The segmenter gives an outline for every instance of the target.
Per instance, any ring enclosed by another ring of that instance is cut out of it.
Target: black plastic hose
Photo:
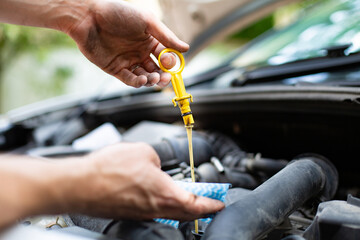
[[[224,210],[218,213],[207,228],[202,239],[207,240],[236,240],[240,239],[245,240],[250,240],[259,239],[265,235],[283,222],[285,218],[311,198],[318,197],[322,200],[329,199],[335,194],[338,182],[338,175],[336,170],[330,162],[314,157],[308,157],[297,160],[290,163],[283,169],[254,190],[248,194],[242,195],[239,200],[225,208]]]
[[[181,135],[174,138],[165,138],[160,142],[152,145],[152,146],[160,157],[162,168],[170,165],[178,164],[182,162],[187,162],[189,165],[189,158],[188,141],[186,135]],[[202,136],[193,131],[192,143],[193,141],[194,157],[194,162],[195,166],[199,166],[201,163],[208,162],[213,155],[212,147],[207,140]]]

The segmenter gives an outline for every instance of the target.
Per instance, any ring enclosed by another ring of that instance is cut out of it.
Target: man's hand
[[[126,2],[117,0],[102,0],[100,1],[95,1],[86,16],[79,22],[65,30],[77,43],[79,48],[88,59],[106,72],[116,77],[128,85],[135,87],[158,85],[165,86],[169,83],[171,76],[167,73],[162,73],[158,67],[150,56],[151,53],[157,58],[164,46],[173,48],[183,52],[188,50],[188,45],[181,41],[161,22],[152,14],[135,8]],[[171,68],[175,65],[176,59],[172,54],[164,54],[162,61],[165,67]]]
[[[160,169],[160,161],[154,149],[149,145],[142,143],[119,143],[82,157],[52,160],[40,159],[32,159],[26,156],[18,156],[0,155],[0,188],[4,194],[0,194],[0,231],[19,220],[30,216],[48,214],[79,213],[100,217],[119,219],[131,219],[146,220],[154,218],[165,218],[183,220],[190,220],[203,217],[207,214],[219,211],[225,206],[222,202],[203,197],[198,197],[178,187],[170,177]]]
[[[66,33],[75,40],[82,53],[92,62],[106,72],[114,76],[130,86],[136,87],[158,85],[162,87],[166,86],[171,78],[170,74],[161,71],[149,55],[152,54],[157,58],[160,52],[166,47],[173,48],[181,52],[187,51],[189,46],[177,38],[162,22],[149,12],[136,8],[123,0],[0,0],[0,22],[50,28],[62,31]],[[175,65],[176,59],[174,55],[168,53],[163,55],[161,60],[164,66],[170,68]]]
[[[198,197],[178,187],[171,178],[167,174],[160,170],[160,161],[155,151],[149,145],[141,143],[122,144],[114,145],[93,153],[85,157],[82,168],[90,169],[83,179],[76,182],[77,192],[73,188],[66,201],[66,196],[63,197],[67,205],[67,210],[71,212],[77,211],[95,216],[123,219],[149,219],[161,217],[173,219],[190,220],[203,217],[207,214],[216,212],[221,210],[225,206],[222,202],[203,197]],[[70,195],[75,195],[75,199],[69,198]]]

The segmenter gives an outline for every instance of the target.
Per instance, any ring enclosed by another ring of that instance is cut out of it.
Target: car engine
[[[360,129],[357,124],[359,117],[356,110],[357,103],[343,100],[355,98],[359,93],[342,93],[335,100],[336,92],[331,92],[332,98],[320,102],[318,91],[312,97],[311,92],[316,90],[305,86],[297,89],[298,96],[291,88],[289,96],[285,97],[289,87],[277,88],[265,91],[266,97],[260,97],[257,86],[253,100],[248,94],[251,88],[218,92],[213,90],[199,92],[193,91],[198,100],[193,104],[195,121],[193,140],[196,180],[200,182],[231,183],[225,202],[226,208],[215,215],[210,223],[199,221],[199,234],[193,234],[194,222],[180,222],[178,228],[153,221],[124,221],[97,218],[75,214],[55,216],[40,216],[23,220],[21,224],[28,226],[39,226],[54,232],[66,232],[78,236],[87,236],[91,239],[177,239],[181,240],[200,239],[255,239],[278,240],[302,239],[313,240],[343,239],[348,240],[357,239],[360,234],[360,191],[357,158],[357,140]],[[133,96],[130,104],[127,98],[106,100],[51,111],[22,119],[1,134],[11,142],[9,136],[27,136],[28,142],[17,147],[12,146],[14,152],[57,159],[62,157],[85,154],[106,144],[98,136],[117,141],[132,142],[141,141],[151,144],[160,157],[162,170],[178,181],[190,181],[190,170],[186,132],[177,111],[163,101],[167,95],[162,94]]]

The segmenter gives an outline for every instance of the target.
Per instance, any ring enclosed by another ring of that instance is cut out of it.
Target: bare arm
[[[80,180],[80,176],[86,177],[87,167],[85,163],[79,168],[83,160],[79,159],[69,159],[61,161],[52,161],[44,159],[37,159],[27,156],[14,156],[5,154],[0,156],[0,187],[1,191],[0,196],[0,231],[12,225],[17,221],[30,216],[42,214],[55,214],[65,212],[66,208],[65,202],[62,198],[62,193],[72,196],[74,195],[69,193],[71,185]]]
[[[62,31],[81,19],[84,18],[89,8],[87,1],[59,0],[36,0],[32,1],[28,0],[2,0],[0,3],[0,21],[5,23],[48,28],[54,29]]]
[[[169,83],[171,76],[167,73],[163,73],[153,61],[150,56],[151,53],[158,57],[160,51],[166,47],[170,47],[183,52],[188,50],[189,46],[180,40],[158,19],[150,13],[136,8],[123,0],[78,0],[0,0],[0,21],[8,23],[42,27],[63,31],[75,40],[81,52],[92,62],[103,70],[119,79],[128,85],[135,87],[158,85],[163,87]],[[162,61],[164,66],[170,68],[175,65],[175,57],[171,54],[164,54]]]
[[[150,219],[160,217],[174,219],[191,220],[221,210],[224,206],[222,202],[202,197],[196,197],[192,194],[181,189],[175,184],[169,176],[160,170],[160,161],[156,153],[149,145],[140,143],[126,144],[122,143],[108,147],[84,157],[52,161],[32,159],[25,156],[21,156],[10,159],[4,156],[0,156],[0,187],[1,191],[0,198],[0,231],[12,224],[17,220],[28,216],[44,214],[81,213],[101,217],[124,219]]]

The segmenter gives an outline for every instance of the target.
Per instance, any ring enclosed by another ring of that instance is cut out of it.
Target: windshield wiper
[[[360,68],[360,54],[359,52],[347,55],[345,55],[345,50],[351,45],[343,45],[341,46],[337,46],[326,49],[327,51],[327,56],[323,57],[312,58],[304,60],[300,60],[293,62],[275,66],[269,66],[260,68],[250,71],[244,72],[242,78],[234,80],[232,86],[243,86],[247,84],[254,83],[258,83],[271,82],[293,77],[297,77],[316,73],[325,72],[332,72],[354,67],[359,66]]]

